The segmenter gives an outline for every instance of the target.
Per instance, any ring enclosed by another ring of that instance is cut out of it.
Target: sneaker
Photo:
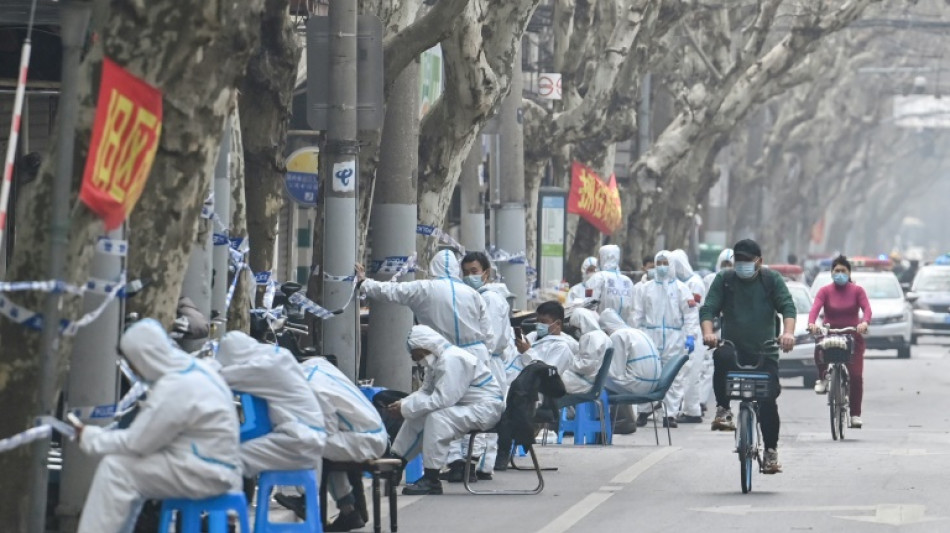
[[[294,512],[295,516],[301,520],[306,520],[306,506],[303,496],[294,496],[281,493],[276,493],[274,496],[274,500],[283,507]]]
[[[347,532],[355,529],[359,529],[365,526],[365,522],[358,511],[354,510],[347,513],[340,513],[335,520],[324,528],[323,531],[330,533],[331,532]]]
[[[670,428],[677,428],[678,426],[676,419],[673,417],[669,417],[664,420],[663,427],[665,428],[669,427]]]
[[[455,461],[449,465],[449,470],[440,474],[439,479],[453,483],[462,483],[465,470],[465,461]],[[476,482],[478,478],[472,467],[468,467],[469,483]]]
[[[429,478],[423,477],[415,483],[404,486],[402,493],[404,495],[443,495],[443,488],[441,482],[437,480],[430,480]]]
[[[859,416],[851,416],[851,427],[859,429],[862,428],[863,423],[861,417]]]
[[[638,414],[636,425],[639,427],[643,427],[646,426],[649,420],[651,413],[646,412],[642,412]]]
[[[826,378],[816,381],[814,388],[816,394],[822,395],[827,393],[828,386]]]
[[[779,463],[777,450],[773,449],[767,449],[764,458],[764,463],[762,469],[762,474],[774,474],[782,472],[782,465]]]
[[[718,406],[716,416],[712,422],[711,429],[713,431],[735,431],[735,426],[733,420],[733,415],[730,409]]]
[[[694,416],[692,415],[680,414],[676,420],[679,423],[685,423],[689,424],[696,423],[702,423],[703,421],[702,416]]]
[[[477,480],[486,481],[494,480],[493,479],[493,473],[489,472],[476,471],[476,476]]]

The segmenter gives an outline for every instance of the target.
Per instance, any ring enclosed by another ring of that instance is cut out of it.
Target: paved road
[[[825,400],[802,388],[800,380],[787,380],[779,403],[783,422],[779,453],[786,472],[775,476],[755,475],[752,494],[741,494],[732,434],[710,432],[707,424],[682,426],[673,430],[673,447],[655,446],[652,430],[618,437],[612,447],[547,446],[539,451],[543,464],[559,466],[559,472],[547,472],[545,492],[538,496],[478,497],[465,494],[461,486],[446,485],[447,494],[440,497],[400,497],[400,532],[460,532],[599,533],[615,531],[657,532],[780,531],[906,531],[911,532],[950,531],[950,422],[950,345],[925,345],[915,348],[912,360],[897,360],[890,354],[870,352],[866,366],[865,429],[848,431],[845,442],[831,441]],[[505,486],[530,483],[530,472],[510,472],[497,475],[493,485]]]

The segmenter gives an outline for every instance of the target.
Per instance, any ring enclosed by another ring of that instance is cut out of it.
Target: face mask
[[[755,274],[755,262],[741,261],[735,263],[734,268],[737,274],[740,278],[747,279],[752,278]]]
[[[669,273],[669,266],[662,265],[655,267],[655,277],[658,279],[666,279]]]
[[[484,282],[481,275],[472,275],[470,276],[466,276],[463,280],[464,283],[469,286],[476,290],[480,288],[484,285]]]
[[[833,273],[832,276],[834,283],[839,286],[843,286],[847,284],[849,280],[849,275],[845,273]]]
[[[656,268],[652,268],[647,270],[647,279],[650,280],[654,280],[656,277]]]
[[[550,333],[550,325],[542,323],[538,323],[536,326],[536,330],[537,338],[540,339],[546,336]]]

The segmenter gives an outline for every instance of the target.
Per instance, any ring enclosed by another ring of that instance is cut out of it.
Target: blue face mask
[[[536,330],[537,338],[540,339],[546,336],[550,333],[550,328],[549,324],[541,323],[536,324]]]
[[[755,263],[750,261],[737,261],[734,265],[734,269],[739,278],[746,279],[752,278],[755,274]]]
[[[835,284],[839,286],[845,286],[849,281],[849,275],[845,273],[835,273],[831,275]]]
[[[661,280],[666,279],[669,273],[669,266],[665,265],[661,265],[656,267],[655,271],[656,278]]]
[[[484,285],[484,282],[481,275],[474,275],[470,276],[466,276],[463,280],[464,283],[469,286],[476,290],[480,288]]]

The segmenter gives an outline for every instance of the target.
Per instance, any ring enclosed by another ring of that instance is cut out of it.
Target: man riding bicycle
[[[743,364],[754,364],[757,356],[762,355],[760,370],[770,374],[770,390],[774,392],[770,400],[759,401],[759,418],[766,451],[763,473],[774,474],[782,471],[777,452],[780,423],[776,400],[780,392],[778,373],[779,348],[788,353],[794,346],[794,332],[797,312],[793,300],[781,275],[777,272],[762,267],[761,249],[755,241],[745,238],[734,245],[734,270],[721,271],[713,281],[700,312],[704,343],[710,347],[717,347],[719,340],[713,328],[713,320],[722,315],[722,338],[733,343]],[[726,384],[726,373],[737,369],[735,352],[719,348],[714,355],[713,387],[717,403],[717,412],[711,430],[735,431]],[[784,318],[780,336],[777,312]],[[773,344],[777,336],[780,346]]]

